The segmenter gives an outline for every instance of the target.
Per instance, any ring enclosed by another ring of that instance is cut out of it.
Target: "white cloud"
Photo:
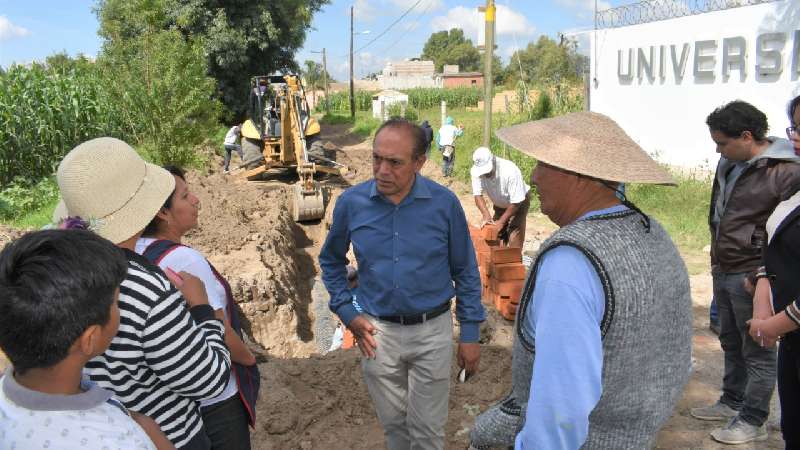
[[[575,12],[580,19],[588,19],[592,18],[595,6],[595,0],[556,0],[557,3]],[[597,0],[597,8],[599,12],[611,8],[611,4],[605,0]]]
[[[30,35],[30,31],[23,27],[13,24],[6,16],[0,15],[0,41],[3,41],[21,37],[25,37]]]
[[[434,31],[447,30],[454,28],[461,28],[467,37],[473,39],[476,44],[483,43],[485,31],[484,13],[479,12],[477,8],[471,7],[458,6],[449,10],[446,15],[433,18],[431,22]],[[495,35],[530,36],[534,34],[535,28],[524,15],[504,5],[497,5],[495,29]]]
[[[433,12],[444,8],[444,4],[442,0],[421,0],[412,13],[414,12],[423,11]],[[410,0],[390,0],[393,4],[399,7],[406,9],[412,4]]]
[[[375,2],[370,0],[355,0],[354,5],[354,15],[355,21],[360,22],[370,22],[374,20],[378,15],[378,11],[376,7]]]

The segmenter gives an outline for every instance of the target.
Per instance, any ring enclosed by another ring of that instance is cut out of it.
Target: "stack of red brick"
[[[477,256],[482,286],[482,301],[488,305],[494,305],[501,315],[508,320],[514,319],[523,288],[526,270],[522,262],[521,247],[500,247],[498,239],[498,228],[490,223],[481,228],[470,226],[470,233]]]

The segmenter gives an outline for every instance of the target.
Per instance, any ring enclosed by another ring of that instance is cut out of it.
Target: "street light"
[[[353,43],[354,39],[353,36],[357,34],[369,34],[370,30],[363,31],[355,33],[353,28],[354,16],[354,7],[351,5],[350,39],[350,44],[349,61],[350,65],[349,69],[350,75],[349,91],[351,119],[355,120],[355,107],[354,86],[353,63]]]

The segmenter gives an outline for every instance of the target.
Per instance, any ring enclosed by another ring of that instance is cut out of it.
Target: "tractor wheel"
[[[248,169],[254,168],[264,164],[263,149],[261,141],[259,140],[247,138],[243,138],[241,142],[244,157],[243,166]]]

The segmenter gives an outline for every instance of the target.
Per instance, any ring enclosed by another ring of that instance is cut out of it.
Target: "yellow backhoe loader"
[[[348,171],[347,167],[336,162],[335,151],[325,150],[320,138],[320,125],[311,115],[300,78],[296,75],[274,75],[270,76],[259,76],[251,78],[249,116],[242,126],[242,147],[244,155],[244,165],[248,170],[242,175],[249,180],[257,179],[270,169],[288,169],[297,171],[300,180],[294,186],[292,205],[294,221],[308,221],[322,218],[324,214],[324,204],[322,191],[318,182],[313,179],[317,172],[342,175]]]

